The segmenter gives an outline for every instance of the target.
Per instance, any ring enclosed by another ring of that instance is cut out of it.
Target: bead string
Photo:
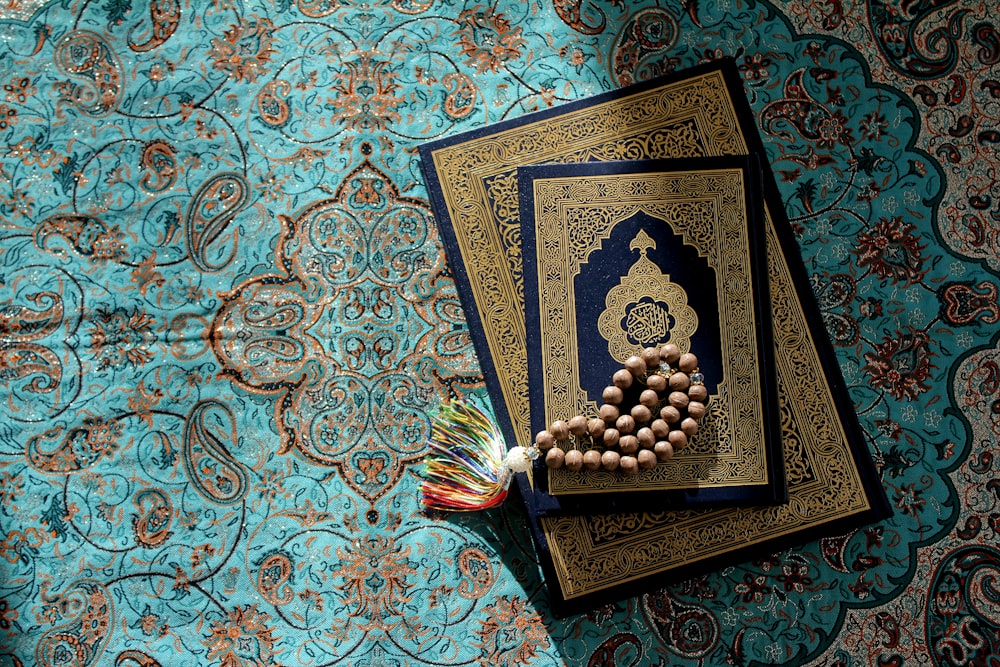
[[[611,384],[603,389],[599,417],[589,419],[579,414],[566,421],[557,420],[536,435],[533,449],[545,453],[545,463],[550,469],[619,471],[628,476],[653,467],[660,461],[669,461],[676,451],[683,449],[699,427],[699,421],[705,414],[708,394],[696,355],[683,352],[673,343],[658,347],[647,347],[637,356],[630,357],[621,369],[614,373]],[[637,398],[629,408],[625,398]]]

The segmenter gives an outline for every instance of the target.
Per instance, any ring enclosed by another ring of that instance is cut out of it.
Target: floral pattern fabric
[[[506,2],[422,0],[246,0],[9,0],[0,14],[0,665],[750,665],[989,664],[999,649],[1000,508],[994,447],[1000,434],[1000,193],[996,187],[1000,118],[1000,35],[996,13],[972,2],[734,0],[676,3],[569,0]],[[483,382],[430,209],[415,149],[419,143],[726,56],[736,59],[847,386],[895,514],[889,519],[562,620],[551,617],[521,510],[514,504],[477,515],[432,518],[419,511],[418,476],[430,415],[450,395],[485,401]]]

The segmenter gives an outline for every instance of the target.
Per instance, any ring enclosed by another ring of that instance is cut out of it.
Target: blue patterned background
[[[706,1],[545,0],[495,3],[406,0],[64,0],[45,3],[7,0],[0,5],[0,374],[0,665],[750,665],[985,665],[1000,656],[1000,488],[993,467],[1000,426],[1000,188],[1000,35],[996,10],[972,1]],[[417,476],[432,413],[448,395],[484,395],[480,373],[427,200],[415,150],[419,143],[725,56],[736,58],[842,370],[895,514],[885,522],[733,567],[562,621],[551,617],[521,510],[515,505],[476,515],[431,519],[420,513]]]

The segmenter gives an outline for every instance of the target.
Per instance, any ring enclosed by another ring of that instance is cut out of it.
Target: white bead
[[[507,467],[512,471],[516,473],[528,471],[532,466],[532,462],[528,455],[527,450],[523,447],[519,446],[515,446],[508,451],[506,462]]]

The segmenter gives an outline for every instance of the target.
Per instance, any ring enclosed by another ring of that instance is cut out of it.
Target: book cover
[[[890,509],[855,414],[790,230],[735,63],[725,59],[424,145],[420,150],[427,188],[501,429],[511,442],[531,443],[517,167],[535,164],[754,154],[762,159],[766,247],[783,455],[789,503],[768,507],[543,517],[534,512],[531,493],[526,494],[526,507],[555,615],[577,613],[727,564],[743,561],[826,535],[834,535],[888,516]]]
[[[573,163],[520,167],[519,171],[531,430],[537,432],[558,419],[566,420],[575,414],[596,417],[604,389],[629,357],[640,354],[645,347],[672,343],[697,355],[709,398],[697,432],[675,457],[628,477],[618,471],[550,469],[537,462],[535,510],[541,516],[555,513],[550,507],[594,513],[633,507],[681,509],[711,505],[765,505],[785,500],[764,236],[760,225],[759,176],[748,158],[732,156],[659,161]],[[643,506],[617,497],[621,492],[635,492],[645,498]]]

